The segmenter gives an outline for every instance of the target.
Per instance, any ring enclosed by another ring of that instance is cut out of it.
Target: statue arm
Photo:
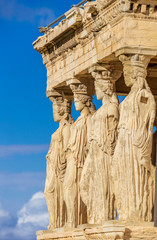
[[[152,151],[152,163],[155,167],[156,165],[156,147],[157,143],[156,145],[157,137],[157,131],[153,134],[153,138]]]
[[[65,151],[67,148],[69,142],[70,136],[70,125],[66,125],[63,129],[63,135],[62,133],[63,139],[63,150]]]
[[[88,117],[86,124],[87,124],[87,142],[90,143],[91,137],[92,125],[91,121],[91,117],[92,116]]]
[[[140,122],[143,123],[139,125],[137,130],[136,131],[136,135],[133,136],[133,144],[141,150],[141,164],[143,164],[146,168],[150,169],[150,163],[152,151],[153,133],[153,127],[155,116],[155,105],[152,97],[151,99],[145,107],[145,109],[144,110],[142,105],[137,102],[139,105],[140,111],[145,113],[145,118],[141,119],[144,120]],[[137,118],[139,117],[139,113],[137,111]]]
[[[54,135],[51,135],[51,139],[50,146],[49,150],[46,156],[46,159],[49,160],[49,157],[52,151],[53,146],[53,142],[52,137]]]
[[[108,113],[107,121],[108,127],[107,144],[108,148],[106,149],[108,149],[108,153],[111,155],[113,155],[115,147],[117,135],[117,127],[118,123],[119,113],[117,108],[114,109],[114,110]]]

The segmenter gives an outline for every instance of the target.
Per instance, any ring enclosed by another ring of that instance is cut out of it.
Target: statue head
[[[95,83],[95,87],[96,95],[98,100],[102,100],[105,95],[112,96],[114,90],[114,86],[112,82],[108,80],[96,80]]]
[[[74,94],[74,101],[76,110],[81,112],[85,107],[88,108],[91,113],[93,113],[92,110],[95,111],[92,109],[94,109],[92,101],[92,97],[91,96],[88,92],[87,86],[83,84],[71,84],[70,88],[71,88]],[[91,112],[90,110],[91,108]]]
[[[75,107],[77,111],[82,111],[85,107],[90,108],[92,100],[92,98],[90,96],[81,94],[76,94],[75,92],[74,97],[74,99]]]
[[[142,83],[144,78],[145,80],[147,73],[146,68],[148,64],[149,60],[149,58],[143,55],[130,55],[132,56],[121,55],[119,58],[121,62],[122,60],[123,65],[124,79],[127,86],[130,87],[137,81],[138,81],[141,86]]]
[[[65,98],[61,97],[63,96],[58,96],[56,97],[51,97],[51,101],[53,102],[53,112],[54,120],[55,122],[59,122],[63,119],[69,120],[68,119],[72,118],[70,112],[71,114],[71,102]]]

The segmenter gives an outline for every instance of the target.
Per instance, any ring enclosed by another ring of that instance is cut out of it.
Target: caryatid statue
[[[156,130],[155,139],[156,137],[155,145],[156,151],[155,164],[156,168],[155,177],[155,197],[154,212],[154,226],[157,227],[157,132]]]
[[[47,161],[47,172],[45,186],[45,191],[44,191],[48,209],[49,215],[49,225],[48,230],[52,230],[55,228],[62,227],[65,223],[66,214],[64,201],[63,198],[63,181],[65,173],[66,167],[66,154],[65,154],[68,142],[70,135],[70,127],[73,122],[73,119],[71,115],[71,108],[72,100],[65,96],[55,93],[51,93],[53,94],[49,97],[53,104],[53,111],[54,121],[59,123],[59,127],[56,132],[52,134],[51,138],[51,142],[49,151],[46,157]]]
[[[116,215],[116,210],[114,204],[114,195],[112,189],[112,185],[110,177],[110,168],[115,147],[117,138],[117,128],[119,117],[119,104],[117,96],[114,90],[114,82],[120,77],[121,73],[117,72],[118,73],[112,76],[111,66],[106,65],[106,67],[96,67],[89,69],[95,79],[95,87],[96,95],[98,100],[102,100],[103,105],[94,114],[91,119],[91,129],[89,141],[90,146],[89,150],[82,173],[80,184],[80,190],[82,199],[87,207],[87,211],[88,221],[89,224],[102,224],[102,222],[108,220],[115,219]]]
[[[85,160],[88,152],[88,138],[91,124],[90,121],[92,114],[95,108],[92,102],[92,97],[91,93],[85,84],[79,83],[81,84],[71,84],[70,86],[74,94],[74,100],[76,111],[80,111],[81,115],[71,127],[71,135],[68,146],[67,153],[67,166],[64,181],[64,199],[66,204],[67,212],[67,222],[65,226],[67,228],[71,228],[75,227],[79,224],[87,223],[87,214],[86,207],[82,201],[81,196],[80,198],[79,183],[80,179]]]
[[[155,192],[154,190],[155,195],[154,212],[154,226],[157,227],[157,108],[156,110],[156,116],[154,124],[155,128],[156,126],[156,130],[153,134],[153,141],[152,156],[152,163],[155,169],[156,169],[155,174],[155,178],[154,176],[155,182]],[[155,99],[155,100],[157,104],[157,99]],[[157,107],[157,105],[155,106]]]
[[[121,55],[120,58],[123,64],[124,70],[124,79],[127,86],[132,88],[131,90],[126,98],[120,105],[120,118],[118,128],[118,138],[113,160],[112,165],[112,177],[115,186],[114,188],[116,200],[116,204],[120,220],[147,221],[151,221],[152,217],[153,201],[152,197],[154,188],[152,183],[154,175],[154,170],[152,169],[151,158],[152,145],[153,127],[155,116],[155,112],[156,106],[154,98],[146,80],[147,71],[146,70],[150,58],[142,55]]]

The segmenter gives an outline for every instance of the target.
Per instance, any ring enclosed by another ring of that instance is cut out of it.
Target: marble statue
[[[71,115],[71,102],[63,96],[56,97],[55,96],[50,98],[53,103],[53,111],[54,121],[59,122],[59,127],[56,132],[52,134],[50,148],[46,157],[47,161],[47,173],[45,185],[45,198],[46,198],[49,215],[49,230],[52,230],[57,227],[64,227],[66,217],[65,204],[63,200],[63,183],[66,167],[66,157],[65,153],[70,135],[70,126],[73,122],[73,119]]]
[[[80,196],[79,185],[80,180],[83,167],[88,151],[88,138],[90,130],[90,125],[91,125],[90,121],[94,108],[92,101],[92,97],[88,93],[87,87],[83,84],[72,84],[70,86],[74,94],[75,107],[77,111],[80,111],[81,115],[71,127],[71,136],[69,140],[67,151],[67,166],[64,181],[64,199],[66,204],[67,212],[67,219],[66,228],[70,228],[75,227],[79,224],[86,223],[87,221],[87,216],[86,207],[82,200]]]
[[[119,116],[119,105],[118,101],[114,88],[113,83],[109,80],[111,79],[109,71],[105,71],[105,73],[102,78],[96,78],[95,85],[96,95],[98,100],[102,100],[103,104],[97,112],[92,116],[91,121],[91,131],[89,141],[90,146],[89,150],[82,173],[80,184],[80,190],[82,199],[86,205],[87,209],[88,223],[93,224],[102,224],[103,221],[108,220],[115,219],[116,215],[114,204],[114,195],[112,189],[112,184],[110,180],[110,167],[112,160],[113,155],[117,137],[117,127]]]
[[[155,164],[156,168],[155,181],[155,198],[154,213],[154,226],[157,227],[157,155],[156,157],[155,161],[156,159]],[[156,144],[155,148],[157,149],[157,132],[157,130],[155,136],[156,134],[155,139],[156,137],[156,141],[155,144],[156,142],[155,146]]]
[[[155,192],[155,196],[154,199],[155,197],[154,212],[154,226],[157,227],[157,128],[156,130],[153,134],[153,140],[152,155],[152,163],[155,168],[156,166],[155,179],[155,189],[154,194]],[[156,116],[154,126],[157,127],[157,114]],[[155,99],[156,100],[157,102],[157,99]]]
[[[34,49],[42,55],[43,63],[47,70],[47,94],[53,90],[65,93],[60,95],[53,95],[54,111],[54,119],[59,122],[59,128],[52,136],[50,149],[47,156],[47,175],[45,189],[45,193],[50,219],[49,229],[66,227],[60,230],[46,231],[40,231],[37,235],[37,240],[54,239],[63,240],[77,238],[90,240],[99,238],[104,239],[132,239],[140,240],[145,239],[153,240],[157,235],[157,229],[151,221],[155,220],[155,226],[157,226],[157,173],[156,177],[156,201],[155,197],[155,174],[156,156],[152,159],[153,126],[156,113],[156,105],[154,95],[157,99],[157,30],[157,0],[90,0],[81,2],[70,9],[58,19],[47,26],[39,29],[44,33],[33,43]],[[71,101],[65,98],[64,94],[70,96],[74,96],[76,110],[82,114],[74,123],[70,114]],[[102,100],[102,105],[96,112],[91,97],[96,93],[98,99]],[[119,105],[116,94],[125,97],[124,101]],[[91,85],[95,82],[94,92],[91,93]],[[114,221],[118,212],[120,222]],[[120,224],[125,227],[119,231]],[[156,204],[154,213],[154,200]],[[156,149],[156,138],[154,141]]]
[[[123,64],[124,70],[124,77],[126,85],[131,88],[131,90],[125,99],[120,105],[120,118],[118,128],[118,138],[112,163],[112,178],[114,182],[114,188],[116,200],[116,205],[119,215],[119,220],[148,221],[152,221],[153,197],[153,183],[154,171],[151,163],[152,137],[153,127],[155,116],[155,101],[146,80],[146,68],[150,59],[148,57],[141,55],[131,55],[129,56],[123,55],[119,57]]]

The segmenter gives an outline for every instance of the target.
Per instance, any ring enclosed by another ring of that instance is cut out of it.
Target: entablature
[[[157,0],[106,0],[97,0],[88,2],[83,7],[74,7],[65,14],[66,18],[61,21],[58,25],[53,28],[49,28],[45,34],[37,39],[33,44],[35,49],[41,53],[43,58],[43,62],[46,66],[47,70],[47,91],[57,87],[66,85],[67,79],[72,79],[73,77],[86,76],[88,81],[90,81],[91,76],[89,76],[88,70],[93,64],[102,63],[112,63],[122,71],[122,66],[118,58],[122,54],[141,54],[151,56],[151,61],[148,67],[148,80],[152,89],[153,94],[157,95],[156,77],[156,71],[153,69],[151,64],[154,64],[156,70],[157,66],[155,62],[156,61],[157,51],[157,35],[155,30],[157,23]],[[123,76],[116,82],[118,94],[127,94],[129,90],[125,85]]]

